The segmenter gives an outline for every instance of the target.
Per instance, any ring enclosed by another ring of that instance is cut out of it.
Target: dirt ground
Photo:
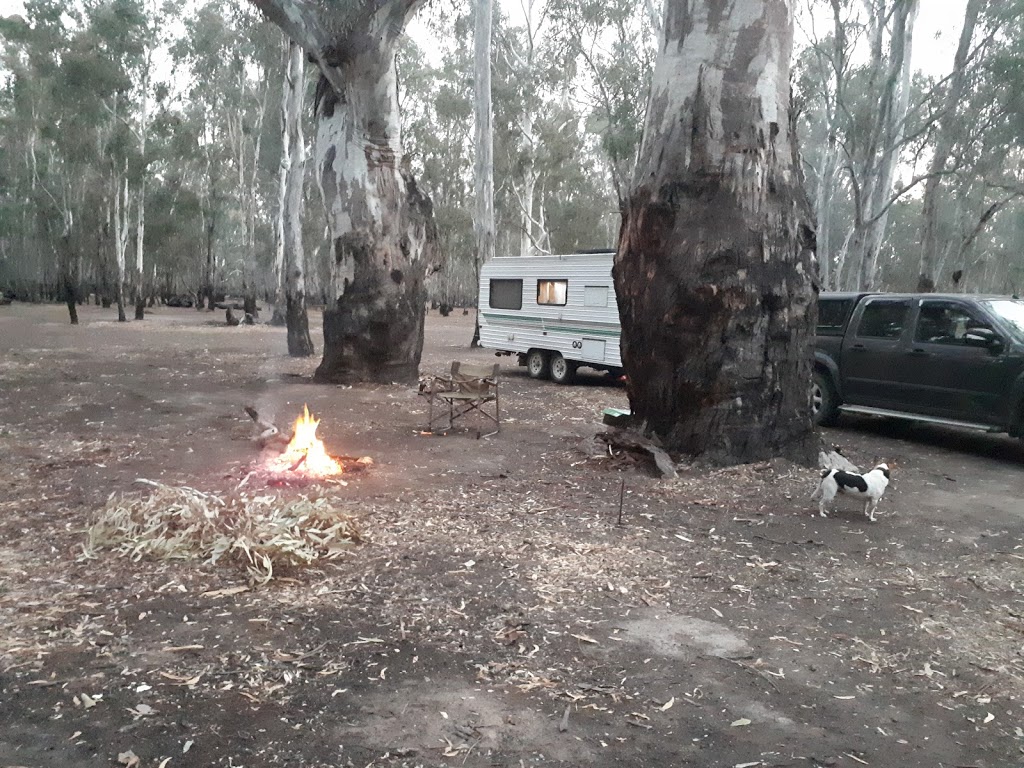
[[[894,481],[872,525],[853,508],[824,519],[812,515],[816,471],[781,462],[722,470],[684,464],[678,480],[658,480],[629,456],[611,455],[595,439],[602,407],[626,405],[622,386],[595,374],[572,388],[531,380],[514,364],[503,371],[501,434],[425,436],[426,403],[408,386],[323,387],[307,381],[318,360],[289,360],[280,328],[222,326],[221,314],[159,308],[145,321],[118,325],[109,311],[84,307],[81,327],[70,327],[61,308],[15,305],[0,310],[0,766],[237,766],[843,766],[1004,767],[1024,764],[1024,548],[1024,445],[1012,439],[863,420],[822,433],[858,464],[895,461]],[[245,572],[232,565],[83,556],[84,532],[111,494],[141,494],[138,477],[224,494],[236,487],[258,456],[242,406],[249,404],[287,424],[306,403],[323,420],[319,431],[334,454],[374,457],[374,468],[322,492],[339,510],[355,516],[367,540],[341,559],[234,595],[216,591],[247,586]],[[423,372],[442,373],[452,359],[491,361],[489,352],[467,350],[473,316],[428,317]]]

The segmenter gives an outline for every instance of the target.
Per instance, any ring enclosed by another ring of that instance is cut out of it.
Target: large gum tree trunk
[[[667,448],[731,464],[783,455],[809,461],[813,450],[810,402],[811,348],[816,310],[816,289],[812,273],[814,236],[811,210],[802,185],[789,108],[789,72],[792,37],[791,6],[787,0],[752,0],[727,6],[714,0],[666,0],[661,52],[657,61],[637,174],[624,217],[614,273],[622,323],[622,349],[632,410],[643,431],[658,436]]]
[[[423,0],[373,0],[327,3],[310,0],[253,0],[268,16],[316,57],[322,71],[316,107],[316,174],[327,211],[332,240],[332,272],[329,302],[324,315],[324,357],[315,374],[318,380],[332,382],[410,382],[416,380],[423,342],[426,267],[433,255],[436,238],[430,200],[419,191],[411,174],[404,169],[394,48],[405,24]]]

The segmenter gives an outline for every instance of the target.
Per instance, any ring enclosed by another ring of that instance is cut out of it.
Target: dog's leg
[[[835,498],[836,494],[835,485],[826,486],[824,482],[820,486],[821,495],[819,501],[819,515],[822,517],[827,517],[826,510],[830,508]]]
[[[865,507],[865,512],[870,522],[875,522],[875,512],[877,508],[878,500],[876,499],[874,500],[869,500]]]

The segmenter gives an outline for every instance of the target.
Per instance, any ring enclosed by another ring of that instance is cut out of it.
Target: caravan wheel
[[[550,367],[548,354],[541,350],[531,350],[528,354],[526,364],[529,376],[535,379],[542,379],[547,378],[550,374]]]
[[[556,352],[553,355],[550,362],[551,374],[552,380],[560,384],[571,384],[575,378],[576,368],[576,364],[565,359],[561,354]]]

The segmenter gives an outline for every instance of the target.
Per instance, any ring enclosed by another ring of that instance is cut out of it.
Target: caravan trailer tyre
[[[566,385],[570,384],[574,381],[576,372],[576,364],[567,360],[559,353],[554,352],[550,361],[550,370],[551,378],[555,383]]]
[[[533,349],[527,355],[526,366],[530,377],[536,379],[546,379],[550,374],[550,363],[548,355],[545,351]]]

